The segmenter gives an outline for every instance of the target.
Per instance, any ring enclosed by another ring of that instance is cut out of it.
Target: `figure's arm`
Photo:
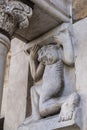
[[[70,65],[70,66],[74,64],[74,51],[72,43],[71,38],[69,35],[69,32],[66,32],[65,35],[65,43],[63,43],[63,48],[62,59],[65,64]]]
[[[40,48],[36,45],[31,49],[30,54],[30,66],[31,74],[35,82],[36,81],[37,81],[41,79],[43,75],[45,66],[41,61],[38,65],[38,59],[37,61],[38,56],[37,53],[39,49]]]
[[[36,71],[36,73],[34,79],[35,81],[39,81],[42,77],[44,72],[45,66],[41,61],[41,64],[40,62]]]
[[[54,37],[56,42],[57,42],[60,47],[62,44],[62,50],[61,48],[62,52],[62,59],[65,64],[70,65],[70,66],[74,64],[74,51],[71,38],[68,31],[66,30],[63,32],[58,36],[56,36]]]

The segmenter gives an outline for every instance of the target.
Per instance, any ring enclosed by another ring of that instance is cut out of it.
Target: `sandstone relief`
[[[78,114],[80,97],[76,90],[75,84],[75,80],[74,82],[69,78],[68,78],[67,74],[71,73],[72,71],[68,71],[68,70],[72,70],[74,67],[75,60],[75,56],[73,46],[73,35],[71,32],[72,26],[64,24],[58,28],[54,30],[37,40],[26,45],[24,52],[25,51],[26,52],[29,63],[30,72],[33,79],[33,85],[30,86],[30,91],[31,107],[32,111],[31,112],[31,116],[27,117],[24,121],[21,126],[19,126],[18,130],[27,130],[28,127],[31,130],[40,130],[41,126],[43,126],[42,130],[46,129],[46,124],[47,126],[47,130],[56,129],[66,127],[66,129],[68,125],[75,124],[79,127],[78,123],[77,125],[75,120],[77,115],[78,118]],[[50,123],[49,127],[47,124],[51,122],[52,120],[53,126]],[[67,66],[67,68],[68,73],[65,72],[66,68]],[[73,89],[69,91],[67,89]],[[72,72],[74,73],[76,72],[74,71]],[[74,85],[69,85],[72,84]]]
[[[31,101],[32,111],[32,115],[25,120],[23,124],[25,125],[36,121],[48,116],[57,114],[58,112],[59,116],[59,122],[64,121],[71,120],[75,111],[75,109],[78,105],[79,101],[79,95],[75,92],[68,96],[64,97],[63,98],[62,93],[64,85],[64,77],[63,79],[64,73],[63,75],[64,64],[66,64],[69,66],[73,65],[75,63],[73,63],[74,61],[73,54],[70,54],[74,51],[66,52],[65,52],[67,49],[59,43],[59,45],[50,44],[42,47],[41,48],[37,45],[33,46],[30,50],[30,64],[31,74],[33,78],[34,82],[34,86],[31,87],[31,92],[30,90],[31,96]],[[70,47],[71,50],[72,48],[72,44],[68,46],[66,47]],[[55,36],[56,41],[58,44],[57,38],[59,37]],[[67,57],[65,56],[66,54],[67,52]],[[69,60],[70,57],[70,62]],[[68,56],[69,55],[71,56]]]

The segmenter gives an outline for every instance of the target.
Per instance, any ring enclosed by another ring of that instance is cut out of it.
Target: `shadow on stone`
[[[4,118],[0,118],[0,130],[3,130]]]

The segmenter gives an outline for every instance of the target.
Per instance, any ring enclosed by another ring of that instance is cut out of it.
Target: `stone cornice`
[[[43,10],[51,16],[57,21],[61,20],[61,21],[65,22],[69,22],[73,21],[71,20],[72,18],[72,10],[71,12],[72,8],[72,0],[62,1],[63,0],[58,0],[54,2],[53,1],[55,0],[30,0]],[[57,2],[57,5],[54,4]]]
[[[16,30],[20,28],[21,29],[27,28],[29,25],[29,19],[32,15],[32,8],[21,2],[17,1],[11,1],[7,2],[3,0],[1,0],[0,3],[0,28],[1,28],[0,30],[3,30],[3,32],[7,32],[7,34],[11,37],[14,33]],[[1,32],[2,34],[2,31]]]

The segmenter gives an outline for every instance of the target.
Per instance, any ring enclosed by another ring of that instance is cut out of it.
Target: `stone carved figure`
[[[62,97],[61,98],[60,93],[63,87],[63,62],[66,62],[59,56],[58,51],[58,49],[56,45],[51,45],[43,46],[40,50],[39,47],[36,45],[31,49],[30,54],[30,65],[31,73],[33,78],[36,83],[31,88],[31,99],[32,111],[32,115],[25,120],[24,123],[25,124],[33,122],[38,120],[44,117],[55,114],[60,112],[59,119],[59,121],[63,121],[68,120],[72,118],[73,112],[75,108],[78,104],[79,100],[79,95],[76,93],[74,93],[68,97]],[[39,64],[38,66],[38,62],[39,60]],[[68,114],[67,112],[68,110]]]

